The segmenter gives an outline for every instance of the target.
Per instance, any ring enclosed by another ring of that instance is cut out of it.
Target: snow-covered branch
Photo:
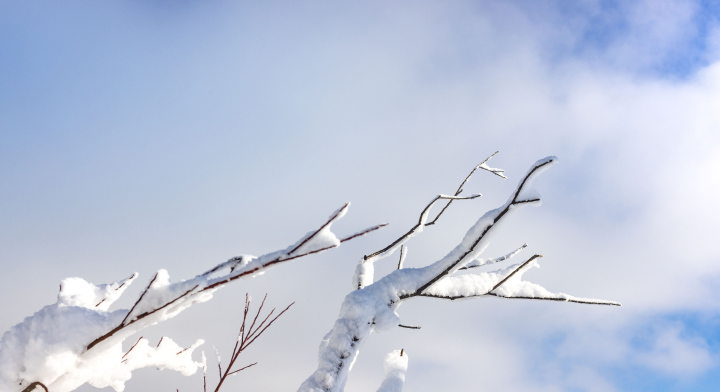
[[[387,354],[384,359],[384,363],[385,377],[380,386],[377,392],[402,392],[402,390],[408,365],[408,356],[403,349],[400,350],[395,350]]]
[[[94,285],[80,278],[68,278],[63,280],[57,303],[45,307],[4,334],[0,342],[0,391],[24,390],[32,385],[44,385],[53,392],[71,391],[85,383],[101,388],[109,386],[121,392],[134,369],[150,366],[175,370],[189,376],[204,364],[192,360],[193,350],[201,344],[202,339],[187,348],[180,347],[168,337],[163,337],[157,346],[152,347],[146,339],[140,338],[130,350],[123,352],[121,343],[130,336],[151,325],[170,319],[194,304],[208,301],[218,289],[233,281],[259,274],[278,264],[334,248],[346,241],[364,235],[381,227],[376,226],[341,239],[330,230],[333,223],[343,217],[349,206],[349,202],[333,213],[326,222],[285,249],[258,257],[247,255],[234,257],[191,279],[171,283],[167,270],[158,271],[129,310],[122,309],[110,311],[109,307],[116,301],[137,277],[137,273],[122,281],[103,285]]]
[[[589,304],[620,305],[616,302],[575,297],[561,293],[552,293],[537,284],[522,281],[522,275],[530,268],[537,265],[538,255],[534,255],[525,262],[495,271],[457,275],[458,271],[509,259],[526,247],[526,245],[507,255],[496,259],[482,260],[480,256],[505,220],[524,205],[540,205],[540,198],[530,187],[533,180],[542,172],[557,162],[556,157],[547,157],[536,162],[523,177],[505,204],[484,214],[470,229],[460,243],[442,259],[422,268],[399,268],[373,283],[372,259],[385,257],[423,230],[430,207],[441,197],[433,200],[422,212],[418,223],[407,233],[382,250],[363,258],[357,268],[353,282],[356,289],[347,295],[341,307],[340,314],[332,329],[326,336],[320,346],[318,369],[298,388],[300,392],[343,391],[350,370],[359,353],[359,349],[372,332],[381,332],[400,325],[400,320],[395,311],[403,301],[416,297],[432,297],[452,300],[485,296],[563,301]],[[500,169],[485,168],[487,160],[473,170],[483,168],[505,178]],[[466,179],[455,194],[461,192]]]

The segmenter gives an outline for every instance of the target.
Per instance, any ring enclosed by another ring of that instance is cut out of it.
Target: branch
[[[459,270],[463,270],[470,269],[478,267],[489,264],[493,264],[507,260],[513,257],[529,245],[524,244],[519,248],[510,253],[500,257],[488,260],[484,260],[480,259],[480,261],[477,259],[469,263],[465,266],[458,269]]]
[[[281,316],[294,304],[294,302],[289,305],[265,325],[265,324],[274,312],[274,307],[265,318],[255,327],[256,323],[262,311],[267,295],[265,295],[249,327],[246,327],[247,316],[249,312],[251,302],[250,298],[246,293],[246,298],[241,327],[227,367],[223,373],[222,366],[218,362],[219,376],[219,381],[214,391],[218,392],[225,381],[228,377],[257,364],[256,362],[236,370],[232,370],[233,367],[240,354],[246,349],[258,338]]]
[[[519,184],[511,200],[509,200],[501,210],[497,212],[492,222],[485,227],[481,234],[476,237],[469,248],[453,261],[449,262],[442,260],[436,263],[442,263],[447,265],[444,269],[432,277],[413,292],[400,296],[401,299],[408,298],[423,292],[436,282],[475,258],[474,252],[478,246],[486,237],[496,225],[510,211],[511,207],[517,204],[517,199],[528,181],[537,171],[547,165],[551,164],[556,160],[553,156],[548,158],[538,161],[529,171]]]
[[[48,389],[43,383],[39,382],[34,382],[24,389],[23,390],[22,392],[30,392],[37,388],[38,386],[45,390],[45,392],[49,392]]]
[[[501,285],[507,281],[519,271],[522,269],[534,260],[538,258],[542,257],[542,255],[535,254],[508,275],[498,283],[490,290],[487,292],[489,293],[500,287]]]
[[[411,237],[423,227],[426,226],[427,216],[430,209],[438,200],[469,200],[481,197],[481,194],[475,194],[467,197],[453,196],[440,194],[433,199],[422,211],[418,220],[418,223],[405,234],[386,247],[370,255],[364,256],[364,260],[368,260],[376,257],[377,256],[383,256],[387,252],[392,253],[397,245],[402,245],[405,241]]]
[[[501,177],[507,179],[503,174],[504,170],[490,168],[485,164],[493,157],[500,152],[496,150],[496,152],[479,164],[474,168],[472,170],[465,179],[460,185],[455,193],[455,196],[459,195],[463,190],[463,186],[466,184],[477,169],[482,169],[488,171]],[[426,226],[434,225],[439,218],[445,211],[449,207],[453,200],[449,200],[448,202],[433,220],[425,225]]]
[[[292,250],[287,253],[287,257],[291,255],[311,240],[316,236],[324,229],[334,222],[337,219],[346,213],[350,203],[346,203],[344,206],[339,209],[330,217],[326,223],[325,223],[318,229],[295,246]]]

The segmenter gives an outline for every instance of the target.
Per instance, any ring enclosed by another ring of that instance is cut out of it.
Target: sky
[[[541,265],[524,276],[552,291],[622,302],[622,308],[490,298],[455,302],[413,298],[398,310],[402,323],[422,326],[420,330],[399,329],[372,336],[363,348],[346,385],[348,392],[374,390],[380,385],[384,353],[403,347],[410,357],[405,390],[556,391],[716,391],[720,386],[720,241],[720,204],[720,3],[713,1],[472,1],[258,2],[216,1],[0,2],[0,263],[1,331],[56,300],[59,281],[76,275],[94,283],[109,283],[140,272],[140,279],[117,305],[128,307],[157,269],[166,268],[173,279],[187,279],[237,254],[265,254],[290,245],[347,201],[353,202],[346,217],[333,227],[340,236],[386,221],[389,227],[322,254],[274,268],[262,276],[228,285],[211,300],[143,333],[152,340],[167,334],[182,346],[203,337],[209,357],[214,345],[227,359],[239,325],[245,292],[278,307],[297,302],[239,361],[259,364],[233,378],[227,388],[264,391],[295,390],[315,368],[319,343],[337,316],[358,259],[389,244],[415,224],[419,213],[437,193],[452,193],[474,166],[498,150],[490,164],[506,170],[507,182],[488,173],[476,173],[464,190],[484,197],[453,204],[441,221],[410,242],[406,267],[422,267],[444,256],[483,213],[502,204],[531,164],[553,154],[560,162],[534,182],[544,204],[517,212],[486,251],[487,257],[500,256],[527,242],[523,257],[542,253]],[[128,382],[126,391],[202,390],[202,378],[143,368]],[[379,275],[392,271],[393,260],[377,266]]]

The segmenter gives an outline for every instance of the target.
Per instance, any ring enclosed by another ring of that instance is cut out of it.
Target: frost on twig
[[[247,255],[234,257],[191,279],[171,283],[167,270],[158,271],[130,309],[109,310],[110,306],[116,301],[137,277],[137,273],[122,281],[106,285],[94,285],[80,278],[68,278],[63,280],[57,302],[42,309],[5,333],[0,340],[0,391],[21,391],[36,382],[44,384],[53,392],[69,392],[86,383],[99,388],[110,387],[122,391],[133,370],[144,367],[155,367],[176,370],[185,375],[193,374],[204,363],[192,361],[193,350],[201,344],[202,339],[185,349],[165,336],[156,347],[151,347],[146,339],[139,339],[130,350],[123,351],[122,344],[128,337],[149,326],[170,319],[194,304],[209,301],[216,290],[233,281],[257,275],[278,264],[337,247],[343,242],[364,235],[381,227],[376,226],[341,239],[331,231],[331,226],[347,212],[349,202],[336,211],[319,228],[308,233],[294,244],[284,249],[258,257]]]
[[[396,310],[403,301],[416,297],[432,297],[453,300],[457,299],[487,296],[574,302],[587,304],[620,305],[616,302],[581,298],[559,293],[552,293],[537,284],[523,281],[522,276],[530,268],[537,265],[538,254],[533,256],[525,262],[488,272],[459,274],[459,271],[510,259],[526,246],[497,259],[483,260],[480,256],[503,223],[508,217],[525,205],[540,205],[540,197],[530,187],[533,180],[542,172],[557,162],[557,157],[547,157],[536,162],[521,180],[507,201],[501,206],[484,214],[468,231],[458,245],[443,258],[425,267],[397,269],[374,282],[372,276],[372,264],[365,261],[374,257],[381,258],[391,253],[421,231],[426,224],[428,210],[439,197],[434,200],[422,211],[419,223],[406,234],[382,250],[364,258],[358,266],[353,282],[357,289],[348,294],[342,304],[339,317],[321,344],[317,369],[298,389],[302,392],[339,392],[343,390],[350,370],[359,353],[359,349],[372,332],[381,332],[401,325]],[[485,168],[487,160],[475,168],[471,174],[480,167],[505,178],[499,169]],[[466,179],[455,194],[461,192]]]

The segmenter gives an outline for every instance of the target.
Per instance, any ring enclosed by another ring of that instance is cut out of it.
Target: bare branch
[[[542,255],[535,254],[517,268],[498,283],[490,290],[489,289],[488,293],[493,291],[499,287],[504,283],[507,281],[519,271],[522,269],[534,260],[538,258],[542,257]]]
[[[123,355],[121,359],[124,359],[137,345],[143,337],[141,336],[131,348]]]
[[[254,362],[256,363],[251,364],[237,370],[231,372],[227,375],[229,376],[251,367],[257,365],[258,363],[259,362]]]
[[[422,328],[419,326],[412,326],[408,325],[398,324],[398,327],[409,329],[416,329],[418,330]]]
[[[344,242],[351,240],[358,237],[363,236],[371,232],[379,229],[388,225],[387,223],[383,223],[369,228],[357,233],[350,236],[344,238],[340,240],[341,243]]]
[[[33,382],[24,389],[23,390],[22,392],[30,392],[37,388],[35,387],[40,387],[46,391],[44,392],[49,392],[48,389],[43,383],[39,382]]]
[[[228,377],[257,364],[257,362],[236,370],[232,370],[233,367],[240,354],[254,342],[258,338],[281,316],[294,304],[294,302],[289,305],[268,322],[275,309],[274,307],[265,318],[255,327],[268,294],[265,295],[261,304],[256,313],[250,326],[246,327],[247,316],[250,308],[250,299],[247,293],[243,315],[243,319],[237,339],[228,365],[223,373],[220,363],[218,363],[219,376],[220,378],[218,384],[215,389],[215,392],[218,392],[225,381]]]
[[[403,263],[405,259],[406,256],[405,247],[404,245],[401,245],[400,254],[397,269],[402,269]]]

